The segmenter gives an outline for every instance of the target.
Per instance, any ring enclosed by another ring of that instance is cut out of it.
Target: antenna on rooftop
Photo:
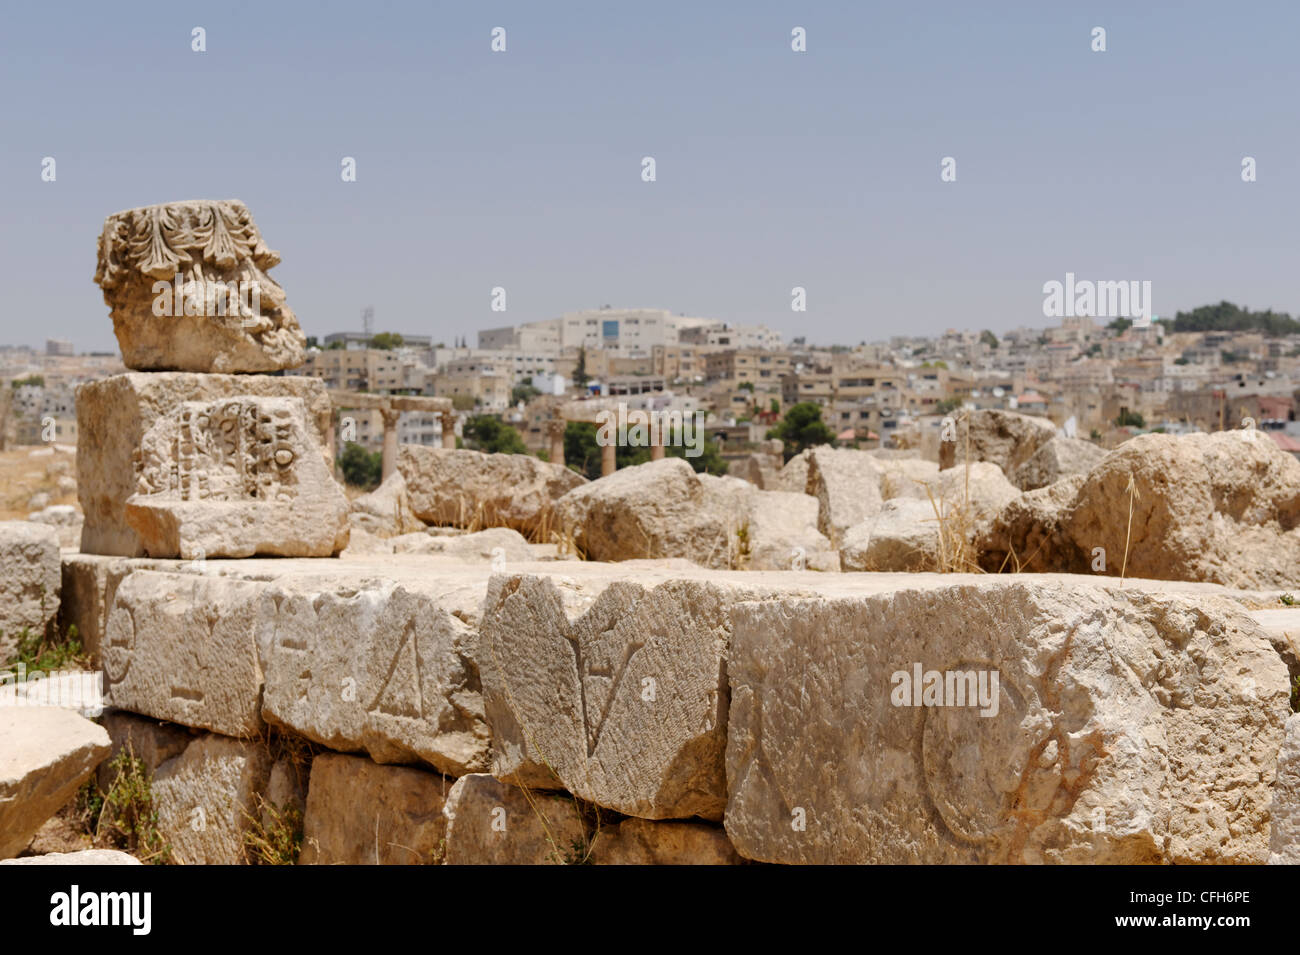
[[[363,331],[367,345],[373,336],[373,330],[374,306],[365,306],[362,311]]]

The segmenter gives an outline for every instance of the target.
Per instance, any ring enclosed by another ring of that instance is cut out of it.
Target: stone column
[[[549,442],[549,458],[550,462],[561,466],[565,466],[564,438],[567,422],[562,419],[552,419],[546,423]]]
[[[617,443],[611,442],[601,447],[601,477],[612,475],[616,470],[617,465],[616,461]]]
[[[441,425],[442,447],[445,449],[456,449],[455,421],[455,416],[454,412],[441,412]]]
[[[401,415],[400,411],[389,408],[381,408],[380,412],[383,420],[384,430],[382,452],[382,469],[381,476],[384,481],[396,471],[398,450],[398,435],[397,428]]]

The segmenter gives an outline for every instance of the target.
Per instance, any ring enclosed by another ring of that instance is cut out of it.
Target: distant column
[[[396,471],[398,450],[398,425],[401,415],[400,411],[389,408],[381,408],[380,411],[383,421],[382,469],[381,474],[383,480],[387,479]]]
[[[567,424],[563,419],[552,419],[548,422],[549,452],[549,462],[560,465],[565,466],[564,438]]]
[[[455,421],[455,416],[454,412],[441,412],[442,446],[445,449],[456,449]]]
[[[616,459],[617,444],[613,441],[601,447],[601,477],[612,475],[617,469]]]

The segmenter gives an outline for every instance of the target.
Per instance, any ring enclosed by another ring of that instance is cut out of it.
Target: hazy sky
[[[0,16],[0,280],[4,283],[2,342],[41,344],[46,336],[71,337],[82,350],[115,348],[107,308],[93,282],[96,239],[106,214],[137,205],[191,198],[242,198],[284,263],[273,271],[308,335],[359,329],[362,306],[375,306],[376,328],[451,337],[609,303],[770,325],[824,344],[966,328],[1044,325],[1042,284],[1073,270],[1080,278],[1151,280],[1156,315],[1222,299],[1299,313],[1296,213],[1300,198],[1300,3],[986,3],[556,2],[488,3],[96,3],[6,3]],[[790,312],[790,289],[807,288],[808,313]],[[507,288],[508,312],[490,311],[491,287]],[[957,159],[957,182],[940,183],[941,157]],[[1258,182],[1241,182],[1242,157],[1257,158]],[[1091,52],[1092,27],[1107,28],[1107,52]],[[341,181],[342,157],[356,157],[358,182]],[[506,28],[507,52],[490,52],[491,29]],[[793,27],[807,29],[807,53],[790,50]],[[641,181],[641,157],[655,157],[657,182]],[[194,26],[206,29],[207,52],[190,50]],[[57,159],[57,181],[41,181],[44,156]]]

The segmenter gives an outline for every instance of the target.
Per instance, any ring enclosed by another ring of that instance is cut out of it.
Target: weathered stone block
[[[1278,756],[1278,766],[1271,807],[1271,823],[1269,864],[1300,865],[1300,714],[1290,716],[1286,723],[1283,744]]]
[[[819,505],[818,530],[838,548],[849,528],[876,517],[883,500],[880,489],[880,469],[876,459],[865,451],[816,447],[808,453],[807,493],[817,498]]]
[[[313,761],[308,791],[301,864],[433,864],[441,859],[447,821],[443,814],[448,783],[440,776],[414,768],[377,765],[368,759],[322,752]]]
[[[258,796],[266,788],[271,762],[265,743],[239,740],[208,733],[193,740],[181,754],[162,764],[152,776],[151,790],[158,815],[158,830],[171,848],[171,861],[180,864],[245,864],[245,835],[259,811]]]
[[[727,690],[722,664],[728,635],[728,603],[745,596],[744,588],[681,580],[650,589],[628,581],[612,583],[591,600],[570,603],[555,581],[535,576],[493,576],[484,608],[478,657],[488,718],[493,734],[493,775],[537,787],[564,788],[587,801],[630,815],[657,818],[700,816],[719,819],[725,800],[723,765]]]
[[[261,734],[262,658],[271,644],[277,609],[266,584],[215,576],[142,571],[131,574],[117,588],[104,651],[105,691],[111,706],[188,726],[208,729],[233,737],[249,737]]]
[[[24,521],[0,521],[0,665],[15,657],[19,636],[25,630],[38,638],[51,630],[59,609],[61,582],[58,535],[52,527]]]
[[[721,828],[701,823],[670,821],[657,821],[629,818],[610,826],[601,828],[592,847],[592,863],[599,865],[729,865],[744,864],[746,860],[738,855]]]
[[[185,727],[148,718],[124,711],[108,709],[103,712],[100,722],[110,738],[111,752],[97,769],[97,783],[102,791],[108,791],[118,771],[110,765],[124,749],[142,763],[146,771],[151,775],[165,762],[182,753],[196,737]]]
[[[469,774],[458,779],[448,792],[444,813],[447,818],[445,863],[449,865],[473,864],[522,865],[562,864],[583,861],[587,853],[587,839],[580,805],[572,797],[541,791],[528,792],[484,774]]]
[[[415,593],[391,582],[370,580],[359,586],[277,593],[273,642],[269,645],[263,713],[265,718],[335,750],[364,750],[380,763],[425,761],[447,773],[462,774],[486,769],[489,736],[471,648],[471,629],[431,595]]]
[[[1258,625],[1227,601],[1164,596],[1016,579],[1010,582],[830,599],[753,602],[735,607],[727,668],[731,689],[727,753],[727,833],[739,852],[750,859],[787,863],[1149,863],[1262,862],[1268,858],[1269,799],[1289,703],[1287,672]],[[957,695],[983,690],[975,706]]]
[[[77,789],[109,751],[108,735],[102,728],[69,710],[51,707],[0,706],[0,858],[12,857],[26,848],[41,825],[75,795]]]
[[[138,491],[143,463],[141,449],[144,437],[159,419],[178,416],[185,402],[216,402],[236,395],[250,397],[298,397],[306,407],[306,426],[326,468],[332,467],[326,448],[332,410],[324,384],[318,379],[294,376],[232,375],[173,373],[140,374],[130,373],[82,384],[77,390],[76,404],[78,417],[77,486],[79,503],[85,516],[81,545],[82,553],[133,556],[145,555],[139,535],[126,521],[126,501]]]
[[[115,333],[127,368],[156,371],[175,370],[202,372],[267,372],[302,365],[306,340],[280,286],[265,273],[280,262],[280,255],[267,247],[245,204],[237,200],[196,200],[129,209],[107,217],[99,240],[96,279],[111,310]]]
[[[144,551],[152,557],[199,559],[207,557],[248,557],[256,554],[327,557],[346,547],[348,502],[312,438],[301,399],[239,396],[210,402],[183,402],[176,414],[158,419],[142,438],[139,491],[126,500],[126,521],[138,534]]]
[[[446,526],[509,527],[529,535],[543,530],[550,524],[552,504],[566,492],[587,482],[582,476],[558,464],[551,464],[526,454],[491,454],[465,449],[445,449],[403,444],[399,449],[398,468],[404,478],[413,515],[426,524]]]

